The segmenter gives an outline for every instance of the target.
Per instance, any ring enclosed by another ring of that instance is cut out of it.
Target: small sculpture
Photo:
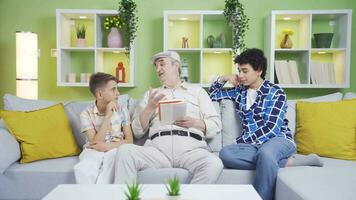
[[[182,37],[182,48],[189,48],[188,37],[184,37],[186,36]]]

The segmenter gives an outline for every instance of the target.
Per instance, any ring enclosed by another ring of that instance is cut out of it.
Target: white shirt
[[[132,126],[133,131],[136,137],[142,137],[148,130],[149,132],[149,137],[156,133],[160,131],[169,130],[188,130],[191,132],[197,133],[203,137],[211,138],[217,134],[221,129],[222,126],[219,114],[217,113],[211,100],[207,93],[203,88],[196,86],[189,85],[188,83],[183,82],[179,88],[175,89],[171,89],[164,86],[155,89],[161,93],[165,94],[164,100],[177,99],[181,99],[187,101],[187,116],[198,119],[204,120],[206,127],[206,134],[199,130],[194,128],[185,129],[185,128],[174,125],[162,125],[159,120],[158,113],[157,109],[150,118],[149,126],[149,130],[142,128],[139,118],[142,111],[146,106],[148,101],[148,90],[145,94],[143,99],[139,105],[136,109],[133,117]]]
[[[246,104],[246,108],[247,110],[250,109],[250,108],[255,101],[257,96],[257,90],[249,88],[248,90],[247,88]]]

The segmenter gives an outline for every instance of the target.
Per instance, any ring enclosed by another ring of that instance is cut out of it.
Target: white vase
[[[121,34],[118,30],[117,28],[113,27],[112,26],[110,33],[108,35],[108,47],[111,48],[122,48],[123,44],[122,43],[122,38]]]
[[[77,48],[78,47],[84,48],[86,46],[86,42],[85,38],[77,38],[77,42],[76,40],[77,44]]]

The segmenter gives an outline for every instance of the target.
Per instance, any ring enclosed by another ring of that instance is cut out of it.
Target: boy
[[[118,96],[120,95],[117,89],[117,79],[112,75],[99,72],[90,77],[89,85],[91,93],[95,96],[96,100],[83,111],[80,116],[81,121],[82,131],[86,135],[87,141],[82,152],[79,157],[79,163],[74,166],[74,170],[77,183],[81,183],[91,184],[95,183],[100,184],[109,184],[113,182],[114,178],[114,172],[115,158],[117,147],[123,144],[132,143],[133,139],[132,134],[129,116],[127,109],[122,107],[118,103]]]
[[[227,75],[219,77],[212,85],[209,89],[210,98],[214,101],[219,101],[223,99],[230,99],[236,102],[236,111],[241,119],[243,128],[241,135],[236,140],[236,144],[230,145],[225,147],[221,150],[219,155],[222,160],[225,167],[240,169],[256,170],[255,180],[253,185],[257,191],[264,200],[271,200],[273,196],[278,169],[287,166],[297,166],[302,165],[321,166],[323,165],[318,156],[313,154],[307,156],[299,155],[293,155],[296,149],[292,134],[288,126],[288,121],[285,117],[287,106],[287,98],[283,89],[265,79],[267,67],[267,61],[262,51],[258,49],[248,49],[235,58],[234,62],[238,65],[239,75]],[[225,90],[222,86],[228,81],[236,87]]]

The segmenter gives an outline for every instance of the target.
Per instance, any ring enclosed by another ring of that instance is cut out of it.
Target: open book
[[[172,124],[178,119],[182,117],[186,116],[186,112],[187,108],[186,102],[183,100],[175,99],[171,99],[173,100],[167,100],[159,101],[158,105],[158,109],[159,119],[160,120],[162,124]]]

